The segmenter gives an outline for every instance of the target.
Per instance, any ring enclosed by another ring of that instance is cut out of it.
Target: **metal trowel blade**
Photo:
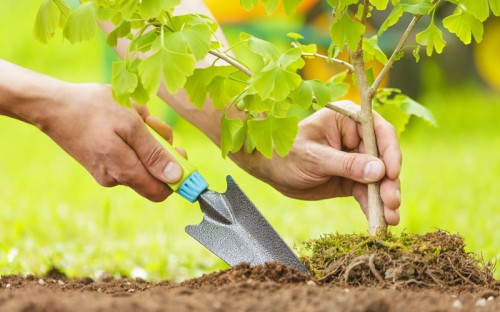
[[[231,266],[246,262],[252,265],[263,264],[267,262],[278,261],[296,268],[303,272],[307,272],[306,268],[255,206],[242,191],[229,175],[227,181],[227,191],[223,194],[208,190],[202,193],[198,199],[204,217],[200,224],[187,226],[185,231],[208,249]]]

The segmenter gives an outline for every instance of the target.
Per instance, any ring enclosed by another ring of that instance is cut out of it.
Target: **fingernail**
[[[163,172],[167,183],[175,183],[175,182],[179,181],[182,175],[182,170],[178,163],[171,161],[169,162],[168,162]]]
[[[397,199],[399,204],[401,204],[401,193],[400,189],[397,189],[395,193]]]
[[[378,161],[370,161],[365,165],[364,170],[364,177],[368,180],[372,181],[376,181],[380,179],[383,171],[384,169],[382,164]]]

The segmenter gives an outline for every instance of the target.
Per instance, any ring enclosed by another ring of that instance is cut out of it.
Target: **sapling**
[[[239,41],[231,46],[224,45],[217,36],[217,23],[207,16],[196,14],[173,14],[180,0],[82,0],[80,5],[72,10],[64,0],[44,0],[37,15],[34,32],[35,37],[44,43],[53,37],[57,28],[61,28],[66,39],[73,43],[89,39],[96,33],[97,21],[112,22],[116,28],[106,36],[108,44],[114,48],[121,37],[130,40],[126,56],[112,65],[112,85],[114,100],[126,106],[132,102],[146,104],[158,91],[162,82],[172,95],[183,89],[188,93],[190,101],[199,109],[204,106],[208,98],[217,109],[228,111],[236,108],[243,112],[244,117],[232,118],[225,114],[221,121],[221,149],[223,156],[245,149],[248,153],[257,150],[267,157],[287,155],[298,131],[299,117],[325,106],[347,116],[360,124],[366,153],[379,157],[373,124],[373,107],[392,122],[400,133],[404,128],[412,114],[435,124],[432,113],[397,89],[381,88],[381,83],[396,61],[402,58],[407,50],[411,50],[417,62],[420,57],[420,47],[424,45],[426,54],[441,53],[446,44],[441,25],[466,44],[482,41],[483,23],[490,14],[490,8],[494,15],[500,15],[500,0],[327,0],[331,14],[329,29],[331,44],[326,55],[320,54],[315,43],[303,44],[308,39],[291,32],[291,46],[284,51],[274,44],[243,33]],[[380,183],[368,184],[369,233],[376,236],[384,236],[387,230],[380,193]],[[306,65],[307,58],[322,58],[328,63],[342,64],[345,69],[326,81],[304,79],[297,73]],[[404,14],[413,16],[389,57],[379,46],[378,42],[388,29],[396,25]],[[361,109],[357,112],[349,111],[335,104],[335,100],[345,95],[351,85],[345,82],[349,76],[359,92]],[[262,4],[270,15],[281,5],[288,14],[292,14],[302,0],[261,0]],[[435,17],[436,9],[445,3],[454,7],[452,13],[440,22]],[[385,20],[377,30],[368,26],[374,13],[386,15]],[[248,10],[259,4],[259,0],[239,0],[242,6]],[[375,73],[372,67],[373,62],[383,63],[382,71]],[[428,26],[416,34],[415,27],[420,20]],[[198,61],[211,59],[211,66],[197,67]],[[348,59],[340,60],[339,56],[342,51],[347,51]]]

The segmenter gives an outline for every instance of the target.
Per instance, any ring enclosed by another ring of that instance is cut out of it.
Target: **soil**
[[[318,311],[490,311],[500,311],[500,281],[494,281],[483,287],[467,285],[449,287],[437,286],[423,288],[416,284],[386,286],[360,287],[349,284],[321,282],[311,276],[303,274],[294,269],[278,263],[270,263],[263,266],[251,267],[245,264],[223,271],[210,274],[178,284],[170,282],[151,283],[140,279],[114,279],[106,275],[95,281],[89,278],[70,279],[56,270],[51,271],[42,277],[2,276],[0,280],[0,311],[136,311]]]

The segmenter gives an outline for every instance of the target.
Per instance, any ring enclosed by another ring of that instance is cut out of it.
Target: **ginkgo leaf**
[[[490,6],[491,10],[495,16],[500,16],[500,0],[490,0]]]
[[[400,5],[395,5],[388,16],[384,21],[380,27],[378,33],[379,38],[388,28],[396,24],[399,20],[403,14],[403,7]]]
[[[249,49],[253,52],[263,57],[267,61],[278,60],[281,55],[280,51],[276,46],[269,42],[252,36],[245,33],[241,33],[240,36],[240,40],[245,42]]]
[[[63,0],[52,0],[57,6],[60,12],[59,25],[59,27],[63,28],[68,18],[71,13],[71,10],[67,3]]]
[[[389,0],[370,0],[370,3],[375,6],[377,10],[385,10],[387,7]]]
[[[46,0],[40,7],[37,14],[34,27],[33,33],[36,39],[43,43],[47,43],[49,39],[53,37],[57,28],[58,27],[61,13],[57,5],[51,0]]]
[[[332,25],[330,29],[330,34],[332,41],[332,43],[341,49],[346,45],[347,45],[349,49],[354,51],[357,47],[360,40],[365,30],[365,26],[359,22],[355,21],[346,13],[339,19],[335,21]]]
[[[64,37],[69,40],[73,44],[86,40],[90,39],[95,35],[97,27],[96,24],[93,4],[90,2],[86,2],[81,5],[75,10],[69,16],[64,28]]]
[[[489,15],[489,11],[488,0],[461,0],[462,7],[469,13],[476,18],[482,22],[483,22],[487,19]]]
[[[263,100],[270,98],[272,98],[276,101],[284,100],[300,83],[303,79],[297,73],[288,71],[275,63],[272,63],[265,67],[261,72],[255,73],[250,80],[252,92],[260,95]]]
[[[363,38],[363,42],[364,58],[365,63],[370,63],[374,58],[381,63],[385,65],[388,61],[388,59],[384,52],[381,49],[378,44],[378,38],[376,35],[369,38]]]
[[[130,22],[126,21],[124,21],[118,25],[113,31],[108,34],[107,42],[109,46],[114,47],[116,47],[119,38],[121,38],[125,37],[130,34],[131,29],[130,24]]]
[[[432,8],[433,4],[432,0],[402,0],[399,2],[402,7],[403,11],[406,12],[410,13],[414,15],[426,15],[429,11]]]
[[[342,11],[346,9],[349,5],[354,4],[356,4],[360,1],[358,0],[327,0],[328,3],[334,8],[339,11]]]
[[[144,86],[151,94],[155,94],[157,92],[161,79],[162,74],[168,91],[172,94],[177,93],[185,84],[188,77],[192,75],[195,65],[195,60],[191,55],[178,53],[162,48],[153,55],[141,62],[139,66],[139,72]]]
[[[292,14],[296,9],[302,2],[302,0],[287,0],[282,2],[285,9],[285,12],[288,14]]]
[[[240,5],[247,10],[249,10],[251,9],[258,4],[259,0],[240,0]]]
[[[460,40],[465,44],[470,44],[472,35],[477,43],[479,43],[482,41],[484,32],[483,23],[467,12],[458,8],[454,14],[443,19],[443,23],[444,27],[448,29],[451,33],[455,33]]]
[[[263,4],[265,9],[268,14],[270,14],[274,12],[278,6],[279,2],[278,0],[263,0]],[[295,1],[293,0],[285,0],[288,1]]]
[[[442,31],[435,25],[432,20],[429,26],[426,30],[421,32],[416,35],[416,40],[419,44],[427,46],[426,51],[428,56],[432,55],[434,50],[439,54],[441,53],[446,44],[442,37]]]
[[[247,136],[247,130],[246,123],[239,119],[230,119],[225,116],[223,116],[221,123],[221,133],[222,131],[221,140],[221,148],[222,156],[225,158],[229,152],[236,153],[242,148],[244,143]]]
[[[170,10],[180,3],[180,0],[142,0],[139,7],[140,13],[145,19],[153,18],[159,16],[162,10]]]
[[[255,120],[248,120],[248,133],[255,147],[267,158],[272,158],[273,154],[273,147],[279,155],[283,157],[287,155],[292,146],[298,131],[298,118],[294,116],[291,117],[279,118],[269,115],[265,119]]]
[[[188,94],[190,100],[196,107],[201,108],[203,107],[205,102],[208,91],[208,87],[217,76],[223,78],[222,83],[224,84],[225,79],[232,73],[236,71],[235,67],[229,66],[209,66],[211,67],[196,69],[194,72],[187,80],[185,85],[185,89]],[[219,93],[226,90],[219,90],[224,87],[218,87],[218,83],[213,84],[210,89],[215,93]],[[216,98],[217,103],[213,104],[219,107],[218,102]],[[228,99],[225,96],[224,99]]]
[[[137,75],[129,71],[127,67],[127,63],[124,61],[119,61],[112,64],[112,85],[113,95],[116,101],[121,104],[126,106],[130,105],[129,98],[130,94],[134,92],[138,84],[138,79]]]

